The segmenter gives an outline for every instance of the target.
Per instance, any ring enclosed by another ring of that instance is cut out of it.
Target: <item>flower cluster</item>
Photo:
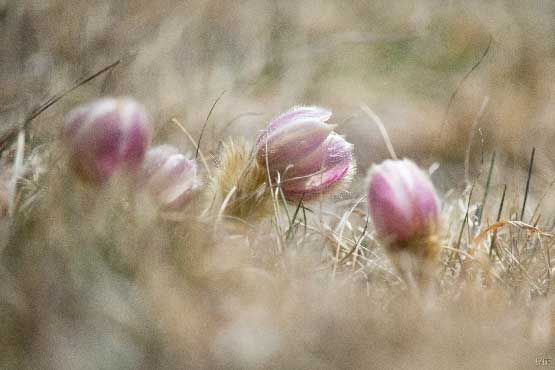
[[[219,163],[220,182],[212,189],[220,189],[221,194],[211,197],[220,201],[220,214],[227,206],[235,216],[246,218],[260,210],[269,188],[280,190],[288,201],[309,201],[326,194],[331,195],[350,181],[355,170],[352,145],[334,130],[335,126],[328,123],[333,113],[326,109],[314,106],[302,106],[293,108],[274,118],[258,137],[252,151],[237,149],[243,147],[230,143]],[[68,114],[63,135],[70,153],[70,161],[77,174],[87,181],[97,184],[106,183],[117,171],[123,171],[137,178],[137,183],[165,210],[180,210],[187,204],[200,184],[195,161],[182,154],[173,146],[163,144],[148,150],[152,137],[152,128],[149,116],[143,106],[129,98],[104,98],[76,109]],[[417,255],[434,255],[437,250],[436,244],[428,242],[436,235],[440,220],[439,200],[434,187],[427,174],[412,161],[406,160],[388,160],[372,167],[369,174],[368,189],[368,202],[369,212],[378,236],[390,250],[411,250],[411,246],[418,246]]]
[[[103,98],[74,109],[67,116],[63,131],[63,138],[69,153],[70,163],[76,174],[84,180],[97,185],[105,184],[115,173],[124,172],[134,178],[155,200],[162,209],[178,210],[187,204],[199,182],[196,173],[196,163],[180,154],[176,148],[164,145],[149,150],[153,130],[150,117],[143,106],[132,98]]]

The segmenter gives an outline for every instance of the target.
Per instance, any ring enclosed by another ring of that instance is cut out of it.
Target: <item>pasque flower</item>
[[[72,110],[67,116],[63,132],[63,138],[69,151],[71,164],[78,174],[84,179],[94,183],[102,183],[108,180],[117,170],[122,169],[130,170],[138,168],[143,161],[146,150],[150,143],[152,135],[152,129],[149,116],[143,106],[131,98],[103,98]]]
[[[197,177],[197,167],[195,161],[180,153],[178,149],[170,145],[160,145],[149,150],[146,154],[141,178],[141,182],[161,209],[171,211],[176,211],[181,209],[188,204],[192,197],[194,191],[200,183]]]
[[[391,261],[407,282],[416,282],[422,288],[428,287],[437,265],[436,263],[439,250],[438,228],[440,223],[439,202],[435,189],[428,175],[411,161],[405,160],[387,160],[379,165],[374,165],[370,171],[368,197],[369,211],[379,239],[381,239]]]
[[[370,214],[377,232],[381,238],[398,244],[413,241],[417,238],[424,238],[434,232],[439,223],[439,201],[434,187],[428,175],[410,160],[387,160],[379,165],[374,165],[370,171],[368,197],[369,208]]]
[[[297,199],[303,197],[306,201],[323,192],[327,192],[341,181],[349,180],[354,169],[353,153],[353,145],[347,142],[344,138],[333,131],[334,126],[326,123],[333,113],[323,108],[317,107],[295,107],[270,121],[266,130],[258,137],[256,145],[256,154],[258,164],[266,169],[275,180],[280,173],[281,188],[285,196],[289,199]]]

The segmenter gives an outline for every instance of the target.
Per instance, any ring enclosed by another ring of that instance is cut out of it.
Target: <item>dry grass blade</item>
[[[367,197],[363,195],[351,208],[348,212],[344,213],[339,225],[340,230],[339,235],[339,240],[343,240],[343,234],[347,220],[353,212],[356,207]],[[334,279],[337,271],[337,267],[340,262],[339,258],[341,247],[341,243],[337,243],[337,246],[334,260],[334,264],[332,272],[332,279]]]
[[[536,148],[534,147],[531,154],[528,170],[528,174],[526,184],[525,192],[521,211],[520,216],[520,220],[522,221],[524,220],[526,205],[530,189],[530,185],[532,176],[532,172],[534,163]]]
[[[493,276],[499,281],[503,283],[504,283],[503,279],[491,269],[491,267],[489,264],[485,263],[480,259],[462,250],[447,246],[441,246],[442,249],[448,250],[454,253],[464,256],[474,262],[476,262],[480,264],[481,265],[483,269]]]
[[[99,76],[115,68],[122,60],[118,60],[114,62],[96,72],[91,75],[81,79],[76,82],[64,91],[51,97],[45,102],[32,111],[22,124],[21,128],[26,129],[31,122],[48,109],[55,104],[65,96],[85,84],[86,84]],[[18,131],[13,131],[12,133],[5,136],[0,142],[0,153],[5,148],[6,144],[11,142]]]
[[[503,251],[505,255],[509,256],[512,262],[519,268],[522,273],[526,278],[531,286],[539,293],[541,294],[545,294],[545,292],[541,289],[530,275],[527,270],[513,253],[507,249]]]
[[[504,206],[507,188],[507,185],[504,185],[500,203],[496,220],[498,223],[501,219],[501,217]],[[492,253],[495,247],[495,243],[497,234],[496,230],[493,235],[490,244],[489,251],[489,255],[490,259],[492,257]]]
[[[478,217],[478,227],[480,227],[482,222],[482,218],[484,213],[486,203],[489,193],[494,166],[495,163],[496,153],[494,150],[491,160],[490,165],[488,172],[484,193],[481,204],[480,205]]]
[[[472,143],[472,139],[474,135],[474,131],[475,131],[486,109],[490,99],[489,96],[485,96],[483,100],[480,108],[474,120],[474,122],[470,130],[467,146],[465,157],[464,165],[465,171],[465,179],[468,184],[469,181],[470,166],[470,162]]]
[[[397,160],[398,158],[386,129],[385,126],[377,114],[375,114],[366,104],[361,104],[360,107],[363,111],[366,114],[370,117],[377,126],[385,142],[387,148],[392,159]]]
[[[532,225],[527,224],[521,221],[503,220],[490,226],[483,230],[472,240],[471,244],[476,245],[483,241],[487,235],[491,232],[497,232],[501,228],[508,225],[514,226],[537,234],[551,238],[555,238],[555,234],[550,233],[543,231],[539,228]]]
[[[359,247],[366,234],[369,222],[369,218],[367,216],[365,224],[360,236],[356,241],[355,245],[353,247],[339,262],[339,264],[343,263],[345,261],[354,254],[353,266],[355,265],[356,261],[357,254],[355,253]]]
[[[176,118],[172,118],[171,121],[173,123],[180,128],[191,142],[194,145],[195,149],[200,157],[205,169],[209,175],[210,177],[212,174],[210,168],[202,152],[197,144],[197,143],[193,138],[192,136],[185,127],[185,126],[180,123]]]
[[[17,140],[16,154],[13,166],[13,170],[12,177],[9,184],[8,191],[8,212],[10,216],[14,215],[16,204],[17,190],[17,186],[20,176],[23,171],[23,166],[25,147],[25,132],[22,128],[19,132]]]
[[[235,193],[237,189],[235,186],[228,192],[228,193],[222,202],[220,209],[219,208],[217,219],[220,220],[224,214],[226,208],[231,199]]]
[[[479,59],[458,83],[454,91],[451,95],[448,102],[444,115],[444,120],[443,118],[438,138],[438,143],[441,143],[441,139],[443,135],[443,133],[448,121],[448,115],[452,105],[453,105],[456,96],[462,85],[468,78],[478,67],[483,61],[488,54],[492,45],[494,37],[490,36],[487,46]]]
[[[214,102],[210,109],[208,114],[202,127],[201,130],[198,141],[196,145],[195,159],[198,157],[200,148],[201,141],[207,125],[208,121],[211,116],[211,115],[217,104],[223,96],[224,95],[226,91],[224,90],[218,97]]]

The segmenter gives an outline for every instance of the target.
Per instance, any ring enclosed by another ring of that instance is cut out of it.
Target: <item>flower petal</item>
[[[293,123],[295,120],[305,118],[311,118],[318,121],[326,122],[332,116],[332,112],[324,108],[315,106],[298,106],[292,108],[288,111],[282,114],[275,118],[270,122],[268,126],[268,130],[273,130],[285,124]]]
[[[301,197],[305,200],[310,200],[329,188],[344,178],[351,168],[351,160],[341,162],[329,168],[322,172],[306,178],[284,182],[282,185],[282,189],[286,197],[290,199],[297,199]]]
[[[423,234],[427,232],[430,225],[438,222],[439,212],[439,201],[434,187],[426,173],[419,168],[411,160],[386,160],[381,164],[373,167],[370,173],[369,191],[368,196],[369,210],[378,233],[383,237],[392,237],[398,240],[405,241],[417,234]]]
[[[260,164],[266,165],[266,152],[271,174],[273,174],[277,171],[282,172],[290,165],[309,154],[324,142],[334,127],[320,121],[316,121],[311,118],[306,118],[301,120],[297,120],[294,124],[280,127],[267,136],[259,143],[257,159]]]
[[[375,227],[378,233],[383,236],[394,236],[399,240],[406,240],[410,237],[412,229],[411,221],[412,215],[409,207],[405,184],[400,181],[400,177],[390,171],[392,166],[385,165],[383,166],[374,166],[371,171],[368,196],[368,200],[370,207],[370,213]]]
[[[348,165],[351,162],[352,158],[353,145],[349,143],[342,137],[333,131],[320,146],[307,156],[300,158],[287,172],[285,178],[290,178],[314,175],[332,168],[343,163]]]

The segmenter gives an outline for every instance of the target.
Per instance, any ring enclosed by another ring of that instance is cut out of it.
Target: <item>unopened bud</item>
[[[103,98],[89,104],[76,108],[67,115],[66,121],[63,132],[63,137],[68,147],[72,166],[81,177],[88,181],[95,183],[105,183],[118,169],[135,169],[142,163],[146,150],[150,143],[152,134],[152,129],[149,117],[143,106],[131,98]]]
[[[406,242],[417,237],[423,237],[434,231],[439,223],[439,201],[434,187],[428,175],[411,161],[404,158],[404,160],[386,160],[382,164],[373,166],[370,172],[368,199],[370,214],[377,232],[382,238],[397,242]]]
[[[147,152],[143,167],[143,172],[142,181],[147,190],[161,209],[171,211],[176,211],[181,209],[188,204],[192,197],[194,190],[199,186],[199,181],[197,177],[197,167],[195,161],[188,158],[179,152],[177,148],[169,145],[162,145],[151,149]]]
[[[352,156],[353,146],[342,137],[332,131],[334,126],[326,123],[331,116],[331,112],[325,109],[317,107],[296,107],[272,120],[264,133],[258,138],[256,146],[258,163],[269,171],[270,175],[274,178],[280,173],[281,187],[284,194],[288,199],[293,200],[303,197],[308,200],[323,192],[327,191],[341,180],[348,180],[354,169],[354,165]]]

